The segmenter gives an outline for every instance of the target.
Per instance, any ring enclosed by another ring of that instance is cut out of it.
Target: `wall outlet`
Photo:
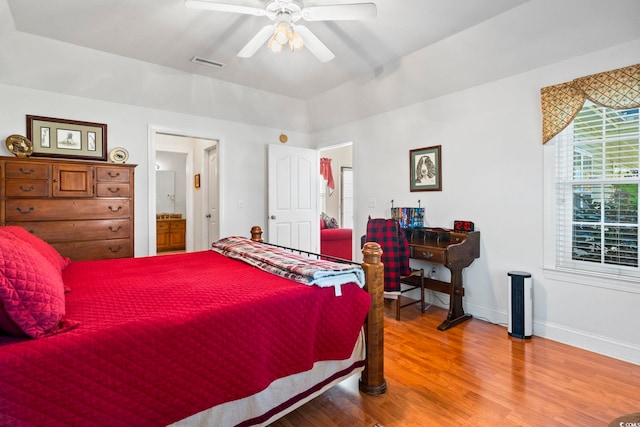
[[[376,199],[377,198],[369,198],[368,203],[368,207],[371,208],[375,208],[377,204]]]

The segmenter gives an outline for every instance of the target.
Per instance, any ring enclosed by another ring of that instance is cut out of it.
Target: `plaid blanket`
[[[369,219],[367,225],[366,242],[377,242],[381,247],[383,251],[381,260],[384,265],[384,290],[387,292],[398,292],[401,290],[400,277],[410,273],[410,268],[409,264],[410,256],[410,252],[407,239],[404,232],[398,225],[397,220],[377,218],[378,219]]]
[[[341,295],[340,285],[350,283],[356,283],[359,287],[364,287],[364,272],[360,266],[349,265],[323,260],[316,260],[305,256],[292,253],[280,248],[255,242],[243,237],[231,236],[212,243],[212,250],[231,258],[240,260],[268,272],[308,285],[315,285],[321,287],[335,286],[336,295]]]

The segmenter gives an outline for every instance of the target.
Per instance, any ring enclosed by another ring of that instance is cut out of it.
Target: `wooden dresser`
[[[60,160],[37,158],[0,157],[0,225],[16,225],[21,226],[51,244],[64,256],[70,257],[72,261],[130,257],[134,256],[134,169],[136,165],[85,161]]]

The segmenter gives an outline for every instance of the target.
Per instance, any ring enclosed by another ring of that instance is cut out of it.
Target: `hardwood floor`
[[[432,307],[423,315],[416,306],[402,309],[402,321],[396,321],[391,307],[386,307],[385,322],[385,377],[388,384],[388,392],[379,398],[358,392],[357,378],[350,378],[272,425],[282,427],[323,426],[373,427],[377,422],[385,427],[438,426],[605,426],[620,416],[640,412],[640,366],[623,362],[535,336],[531,340],[511,339],[504,327],[473,319],[444,332],[435,329],[446,316],[446,311]]]

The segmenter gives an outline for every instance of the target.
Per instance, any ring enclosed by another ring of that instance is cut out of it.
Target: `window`
[[[640,183],[639,132],[639,109],[615,110],[587,102],[568,127],[555,137],[557,150],[556,165],[556,267],[585,271],[605,273],[640,278],[638,251],[639,236],[638,207],[638,188]]]
[[[320,211],[322,212],[326,212],[327,208],[327,188],[326,181],[324,181],[321,175],[319,181],[318,179],[319,187]]]
[[[341,167],[341,189],[342,187],[341,196],[341,227],[352,229],[353,227],[353,172],[351,167]]]

